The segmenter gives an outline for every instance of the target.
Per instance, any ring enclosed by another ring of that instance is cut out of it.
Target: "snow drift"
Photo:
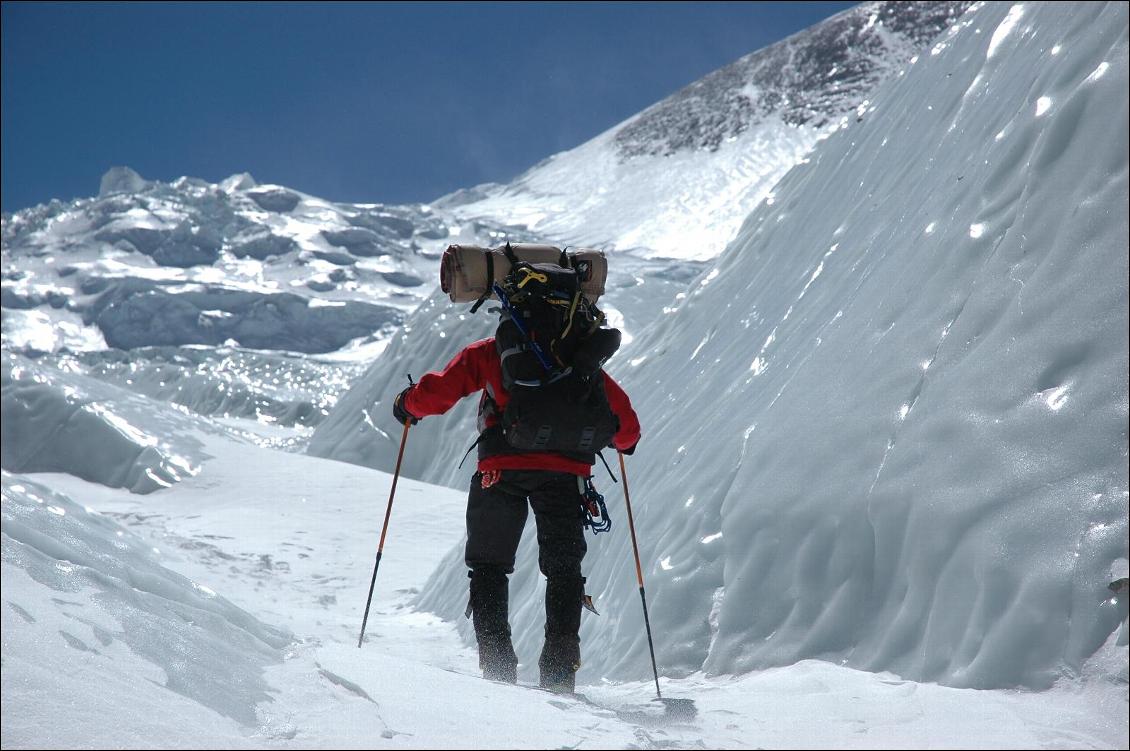
[[[266,667],[283,661],[283,650],[294,638],[287,632],[264,624],[215,593],[164,567],[156,550],[109,517],[86,508],[33,479],[3,471],[4,676],[4,739],[41,739],[45,733],[65,747],[113,747],[121,744],[120,728],[166,729],[172,707],[183,730],[197,725],[217,734],[207,742],[225,745],[220,732],[256,722],[256,704],[271,700],[271,689],[263,675]],[[65,671],[57,669],[59,650],[71,650]],[[53,697],[66,697],[63,719]]]

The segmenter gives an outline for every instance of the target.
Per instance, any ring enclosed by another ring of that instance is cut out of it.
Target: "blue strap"
[[[523,336],[529,343],[531,348],[537,357],[540,363],[546,372],[552,372],[554,369],[552,365],[537,342],[532,340],[524,324],[521,319],[521,315],[515,310],[511,304],[508,296],[498,283],[494,283],[492,287],[502,304],[504,309],[510,317]]]

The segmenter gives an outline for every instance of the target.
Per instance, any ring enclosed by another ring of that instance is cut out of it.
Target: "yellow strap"
[[[572,320],[578,304],[581,292],[578,290],[575,294],[572,301],[568,315],[568,324],[560,336],[559,339],[563,340],[568,335],[572,325]]]
[[[535,279],[543,284],[548,283],[548,275],[524,268],[520,270],[526,274],[525,278],[517,285],[519,289],[525,286],[531,279]]]

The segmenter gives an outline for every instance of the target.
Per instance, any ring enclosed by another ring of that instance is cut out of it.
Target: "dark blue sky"
[[[315,3],[64,3],[4,1],[2,8],[2,209],[9,212],[51,199],[95,195],[101,175],[111,166],[128,164],[147,178],[167,181],[186,174],[215,182],[240,171],[334,201],[393,203],[430,200],[453,190],[487,181],[504,182],[552,153],[575,146],[721,66],[856,4],[847,2]]]

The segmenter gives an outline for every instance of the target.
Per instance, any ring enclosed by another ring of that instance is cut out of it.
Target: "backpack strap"
[[[521,281],[517,281],[516,288],[521,289],[532,280],[539,282],[544,285],[549,282],[549,275],[536,271],[533,267],[528,264],[515,267],[514,271],[519,272],[523,275]]]
[[[608,472],[613,483],[619,483],[612,471],[607,461],[604,457],[601,451],[597,451],[596,456],[600,458],[605,467],[607,472]]]
[[[582,294],[579,287],[575,293],[568,313],[566,317],[567,325],[560,335],[551,345],[555,344],[557,340],[564,340],[569,333],[573,325],[573,319]]]
[[[469,455],[482,441],[485,434],[480,434],[476,440],[470,445],[459,464],[458,463],[457,470],[461,469],[466,459]]]
[[[491,295],[493,293],[494,271],[494,254],[490,252],[485,253],[487,267],[485,291],[474,304],[470,309],[470,313],[474,314]]]

